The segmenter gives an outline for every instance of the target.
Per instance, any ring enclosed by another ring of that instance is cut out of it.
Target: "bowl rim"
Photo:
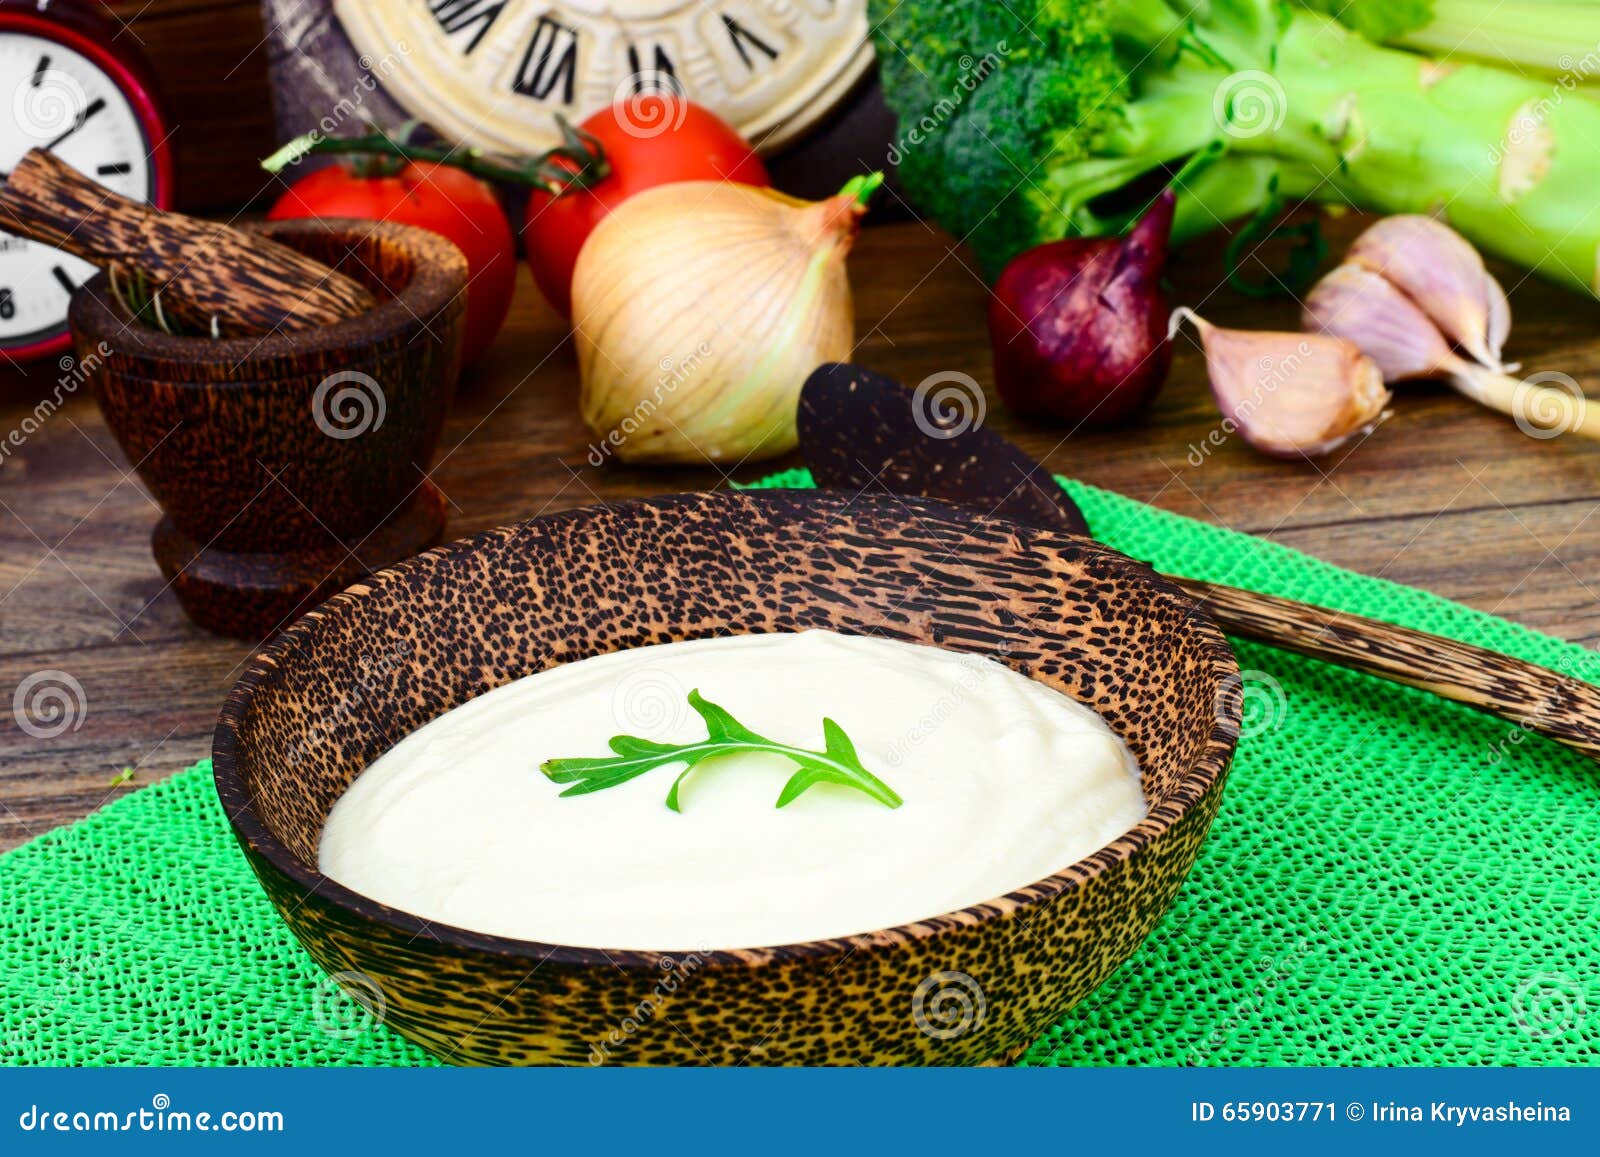
[[[260,382],[241,382],[238,367],[318,354],[347,355],[349,348],[368,345],[412,327],[427,328],[427,320],[449,306],[458,295],[464,299],[469,279],[466,257],[452,241],[432,231],[394,221],[353,218],[288,218],[240,223],[237,227],[288,244],[287,237],[337,233],[355,240],[379,236],[405,248],[413,257],[413,273],[405,288],[362,314],[308,330],[222,338],[168,334],[148,326],[129,322],[109,295],[109,275],[101,270],[76,290],[68,309],[75,340],[108,343],[113,353],[155,361],[224,364],[233,368],[226,381],[172,382],[169,377],[157,375],[161,384],[207,389]]]
[[[439,546],[366,577],[308,612],[258,651],[225,699],[213,736],[213,778],[218,797],[236,837],[250,856],[257,856],[309,895],[314,894],[360,920],[373,921],[411,939],[426,938],[450,948],[562,965],[605,965],[626,970],[656,971],[668,961],[694,957],[702,967],[747,966],[818,958],[931,937],[956,927],[976,925],[1049,902],[1142,852],[1180,823],[1224,779],[1237,742],[1242,716],[1242,690],[1234,651],[1204,607],[1150,567],[1091,538],[1014,522],[940,500],[831,491],[770,489],[688,492],[591,504],[492,528]],[[1211,725],[1201,751],[1166,798],[1133,827],[1102,848],[1048,876],[999,897],[909,923],[834,938],[745,948],[658,950],[596,948],[548,943],[476,931],[422,918],[367,897],[309,867],[266,827],[239,773],[237,730],[262,682],[273,675],[287,653],[306,643],[340,610],[440,558],[503,539],[529,525],[579,520],[597,510],[684,505],[711,497],[799,513],[814,507],[820,496],[844,501],[835,516],[854,506],[880,505],[955,524],[997,523],[1037,537],[1062,539],[1093,553],[1184,610],[1215,678]]]

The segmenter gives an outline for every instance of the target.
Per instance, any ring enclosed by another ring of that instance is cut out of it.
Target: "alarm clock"
[[[119,194],[165,207],[170,201],[172,182],[169,130],[158,109],[147,65],[133,47],[136,42],[96,5],[80,0],[0,0],[0,170],[8,171],[28,149],[44,148]],[[73,291],[96,271],[90,264],[46,246],[0,232],[0,353],[16,361],[58,353],[68,347],[67,310]]]
[[[670,89],[717,112],[763,153],[778,150],[801,136],[839,105],[873,65],[865,0],[383,0],[265,0],[281,131],[299,132],[313,126],[336,136],[343,121],[366,119],[382,124],[417,119],[452,141],[499,152],[534,154],[559,143],[556,112],[574,122],[635,92]]]

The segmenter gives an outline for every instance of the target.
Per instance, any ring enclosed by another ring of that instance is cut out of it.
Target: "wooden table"
[[[1349,568],[1417,586],[1584,644],[1600,640],[1600,446],[1569,439],[1540,442],[1437,385],[1405,386],[1390,420],[1357,448],[1316,465],[1261,458],[1234,437],[1205,457],[1190,454],[1218,424],[1197,349],[1184,339],[1169,383],[1147,424],[1117,433],[1073,434],[1019,423],[993,403],[989,422],[1060,471],[1161,507],[1285,543]],[[248,646],[209,635],[187,623],[149,556],[149,534],[158,514],[84,391],[78,391],[0,462],[0,826],[0,848],[10,847],[207,756],[218,704],[251,652]],[[591,438],[576,417],[577,372],[566,331],[525,277],[509,325],[485,363],[463,384],[433,475],[451,503],[452,535],[601,499],[709,487],[725,480],[713,469],[595,469],[584,461]],[[958,370],[992,382],[983,317],[986,291],[965,253],[929,227],[906,223],[867,231],[852,259],[861,342],[856,359],[912,383],[940,370]],[[1600,374],[1599,308],[1563,291],[1503,269],[1518,320],[1509,352],[1532,370],[1560,370],[1586,382]],[[1176,300],[1193,303],[1219,324],[1293,328],[1294,305],[1255,303],[1217,285],[1215,246],[1205,246],[1175,263]],[[47,740],[29,737],[11,716],[14,691],[29,675],[64,671],[82,686],[86,705],[75,727]],[[54,392],[59,369],[50,361],[0,376],[0,441]],[[782,462],[741,468],[737,479],[752,480]],[[111,785],[125,766],[135,770],[127,786]]]

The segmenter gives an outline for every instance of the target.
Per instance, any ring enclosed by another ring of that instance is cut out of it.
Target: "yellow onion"
[[[839,195],[822,202],[804,202],[772,190],[728,182],[686,182],[661,186],[626,200],[597,227],[581,250],[573,280],[574,326],[582,382],[581,413],[600,440],[588,457],[597,465],[611,455],[635,463],[733,462],[777,456],[797,446],[796,409],[800,386],[820,363],[848,360],[853,346],[855,318],[844,263],[869,196],[883,178],[876,176],[853,179]]]

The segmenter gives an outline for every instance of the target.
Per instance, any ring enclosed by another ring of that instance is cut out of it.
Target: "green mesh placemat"
[[[1246,678],[1247,718],[1220,817],[1178,902],[1134,958],[1027,1052],[1027,1064],[1569,1064],[1600,1063],[1600,781],[1590,763],[1504,724],[1422,694],[1246,642],[1236,645]],[[203,764],[0,858],[0,1056],[12,1063],[428,1064],[426,1056],[362,1014],[295,944],[255,885],[232,840]],[[1600,664],[1592,653],[1412,589],[1348,573],[1282,547],[1158,511],[1109,493],[1069,483],[1102,539],[1161,568],[1312,600],[1501,649],[1596,682]],[[768,480],[767,485],[807,485],[800,472]]]

